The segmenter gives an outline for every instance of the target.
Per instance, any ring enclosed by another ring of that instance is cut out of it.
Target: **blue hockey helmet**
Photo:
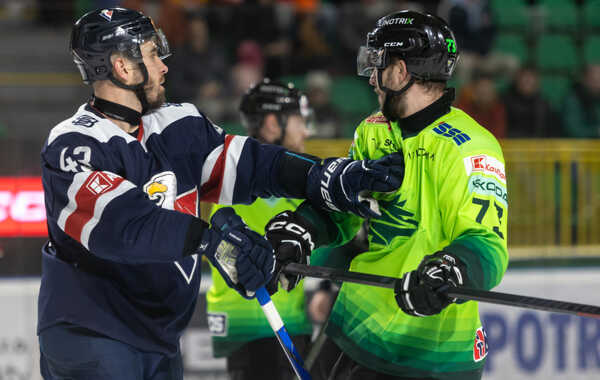
[[[117,8],[99,9],[87,13],[75,22],[72,30],[70,48],[74,61],[81,73],[84,83],[89,84],[98,80],[110,79],[114,81],[112,77],[112,66],[110,58],[113,53],[118,52],[139,63],[144,67],[140,45],[149,40],[153,40],[158,48],[159,56],[163,59],[170,55],[168,42],[162,31],[158,29],[150,18],[137,11],[115,7]],[[148,73],[143,69],[146,78]]]

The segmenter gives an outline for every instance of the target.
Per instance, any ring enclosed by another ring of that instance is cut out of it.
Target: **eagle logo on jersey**
[[[176,178],[173,172],[169,171],[163,172],[154,175],[143,187],[143,191],[148,195],[149,199],[155,202],[160,207],[173,210],[177,191]]]

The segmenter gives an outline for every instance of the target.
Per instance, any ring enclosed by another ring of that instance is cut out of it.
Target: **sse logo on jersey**
[[[455,143],[459,146],[464,143],[472,139],[467,135],[467,134],[453,127],[446,123],[441,123],[432,130],[436,133],[446,137],[451,137]]]

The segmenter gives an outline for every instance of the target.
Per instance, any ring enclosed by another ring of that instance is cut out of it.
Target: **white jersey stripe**
[[[105,208],[113,199],[136,187],[133,183],[126,180],[122,182],[115,188],[99,196],[95,204],[93,216],[84,226],[81,233],[81,243],[85,248],[89,250],[88,244],[91,233],[97,224],[99,223]]]
[[[221,192],[219,196],[219,204],[230,205],[233,203],[233,196],[237,175],[237,167],[243,148],[248,137],[244,136],[234,136],[230,143],[226,152],[225,163],[225,167],[223,175]]]
[[[67,191],[67,196],[69,201],[67,205],[61,210],[57,223],[60,228],[65,231],[66,222],[68,218],[77,208],[76,199],[75,199],[78,192],[82,185],[85,183],[89,176],[95,172],[80,172],[73,175],[73,180]]]
[[[205,161],[202,167],[201,182],[200,186],[204,185],[210,178],[211,174],[216,163],[220,155],[224,148],[223,143],[210,152]]]

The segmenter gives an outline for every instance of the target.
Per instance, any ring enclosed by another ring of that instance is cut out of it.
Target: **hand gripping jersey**
[[[237,291],[228,287],[218,271],[211,265],[212,284],[207,294],[207,313],[209,329],[212,335],[213,353],[215,357],[229,356],[247,342],[262,338],[276,338],[258,302],[242,298]],[[290,336],[312,333],[312,326],[306,313],[303,280],[290,292],[281,289],[271,297],[285,324]],[[251,229],[263,235],[265,226],[271,218],[281,212],[288,210],[295,210],[302,200],[281,198],[260,198],[250,205],[237,205],[233,207],[237,213]],[[213,214],[220,206],[215,206],[212,211]]]
[[[464,285],[488,290],[499,283],[507,267],[507,198],[504,162],[500,146],[491,134],[461,110],[452,109],[420,131],[403,135],[397,123],[390,123],[379,113],[368,117],[357,128],[350,154],[353,159],[376,159],[396,151],[403,151],[406,166],[404,180],[400,190],[390,194],[376,194],[383,217],[370,220],[369,251],[354,258],[349,270],[387,276],[400,277],[417,268],[424,256],[443,249],[456,255],[467,264],[469,282]],[[437,315],[419,318],[404,314],[395,302],[393,290],[348,283],[344,283],[333,309],[327,332],[344,351],[364,366],[396,376],[443,379],[460,379],[479,378],[488,348],[475,301],[452,304]]]
[[[194,311],[200,283],[200,263],[197,255],[183,255],[193,252],[196,247],[184,247],[191,224],[196,223],[199,199],[223,204],[250,203],[259,196],[284,195],[274,190],[273,166],[283,148],[265,145],[246,137],[227,135],[202,115],[190,104],[169,104],[143,117],[135,138],[85,104],[75,114],[52,129],[42,153],[42,173],[50,241],[43,249],[43,272],[39,300],[38,332],[63,321],[87,328],[145,351],[172,354],[178,352],[178,340]]]

